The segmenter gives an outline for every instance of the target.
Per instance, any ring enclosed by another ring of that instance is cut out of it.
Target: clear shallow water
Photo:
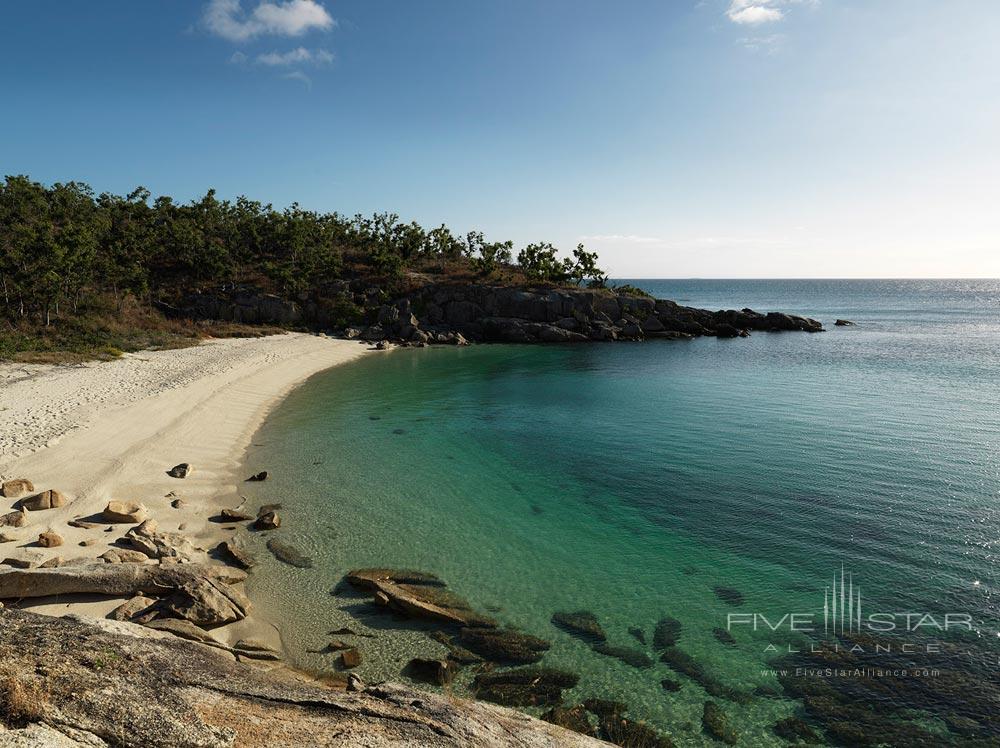
[[[789,311],[820,318],[830,330],[822,334],[756,334],[748,340],[653,341],[641,344],[407,350],[370,358],[316,377],[291,395],[256,436],[246,469],[272,471],[272,481],[252,488],[254,499],[284,502],[282,538],[313,555],[317,567],[305,571],[278,564],[265,553],[250,590],[279,628],[297,663],[315,669],[332,668],[334,657],[315,653],[341,625],[377,630],[378,639],[362,641],[364,678],[396,677],[412,655],[444,651],[418,628],[400,632],[352,597],[330,593],[347,569],[368,565],[410,567],[436,573],[477,607],[554,644],[542,663],[576,670],[583,677],[566,701],[595,695],[627,701],[631,715],[670,731],[678,745],[711,744],[700,732],[704,690],[661,664],[643,671],[599,655],[550,625],[553,611],[587,609],[597,614],[614,644],[638,647],[627,628],[651,629],[666,614],[684,624],[679,644],[715,678],[746,694],[777,683],[763,668],[775,655],[763,648],[777,638],[736,629],[737,647],[725,647],[712,636],[730,612],[822,610],[824,588],[843,563],[864,591],[866,610],[966,611],[973,615],[984,642],[995,641],[999,621],[996,545],[1000,536],[1000,281],[632,281],[656,295],[694,306]],[[768,726],[798,707],[786,699],[754,698],[723,706],[748,745],[779,744]],[[739,590],[747,602],[735,610],[712,592],[718,584]],[[679,693],[663,692],[663,677],[683,682]],[[853,319],[857,328],[833,328],[836,317]]]

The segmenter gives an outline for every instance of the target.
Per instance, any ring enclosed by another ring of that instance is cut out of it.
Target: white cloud
[[[742,25],[756,26],[781,21],[785,16],[784,6],[795,4],[817,4],[819,0],[731,0],[725,15],[733,22]]]
[[[258,64],[274,67],[302,64],[325,65],[333,62],[334,56],[326,50],[320,49],[314,51],[301,47],[284,53],[280,53],[276,51],[260,55],[255,59]]]
[[[283,2],[272,2],[262,1],[250,12],[244,12],[240,0],[210,0],[204,12],[203,21],[209,31],[231,41],[245,41],[262,35],[299,36],[313,29],[329,30],[337,24],[318,0],[287,0]]]

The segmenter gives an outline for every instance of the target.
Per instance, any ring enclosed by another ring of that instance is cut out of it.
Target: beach
[[[292,333],[260,338],[211,340],[192,348],[127,354],[115,360],[68,366],[8,364],[0,366],[0,474],[5,480],[23,478],[32,481],[37,491],[56,489],[71,499],[64,507],[28,513],[24,527],[2,528],[11,541],[0,544],[0,558],[27,561],[35,567],[58,558],[63,563],[96,558],[109,550],[135,525],[102,523],[99,527],[75,527],[67,523],[79,518],[96,518],[111,500],[142,502],[161,532],[177,532],[192,542],[195,561],[236,531],[235,524],[210,521],[222,508],[239,506],[243,476],[237,473],[244,451],[270,409],[294,387],[316,373],[364,355],[368,345],[305,334]],[[55,615],[71,612],[102,617],[122,603],[114,599],[61,600],[46,598],[23,602],[22,608]],[[273,642],[274,638],[258,628],[252,618],[214,632],[221,641],[252,635]],[[39,533],[54,531],[64,541],[58,547],[44,548],[37,544]],[[182,480],[166,473],[179,463],[190,463],[190,473]],[[11,511],[17,502],[5,498],[3,512]]]

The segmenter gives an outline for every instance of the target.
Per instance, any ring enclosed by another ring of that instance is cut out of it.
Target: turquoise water
[[[250,591],[279,629],[295,663],[314,669],[332,668],[334,656],[315,653],[338,627],[371,628],[379,636],[362,644],[364,678],[395,678],[413,654],[444,652],[420,627],[399,631],[398,622],[371,615],[359,599],[330,593],[348,568],[370,565],[419,568],[439,575],[481,610],[554,643],[542,664],[571,668],[582,677],[566,701],[598,696],[626,701],[631,714],[669,732],[680,745],[710,745],[700,729],[705,690],[662,664],[643,671],[600,655],[550,624],[553,611],[593,610],[615,644],[640,647],[627,630],[639,626],[648,636],[664,614],[683,622],[680,646],[718,680],[748,697],[723,705],[746,745],[779,745],[769,725],[801,707],[792,699],[759,696],[778,687],[766,667],[796,636],[735,629],[736,647],[723,646],[712,634],[732,611],[773,614],[822,609],[824,589],[843,565],[863,591],[866,610],[967,612],[974,618],[979,647],[994,648],[998,630],[996,545],[1000,538],[1000,281],[632,281],[657,295],[694,306],[788,311],[816,317],[828,326],[826,334],[756,334],[750,339],[556,346],[405,350],[371,357],[316,377],[289,397],[256,435],[246,469],[271,471],[273,479],[252,489],[255,500],[284,503],[281,538],[314,556],[315,569],[294,569],[266,557]],[[712,592],[717,585],[738,589],[746,602],[735,609]],[[682,682],[681,691],[667,694],[659,684],[664,677]],[[853,319],[857,327],[833,328],[837,317]]]

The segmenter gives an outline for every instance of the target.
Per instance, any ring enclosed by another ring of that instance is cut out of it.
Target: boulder
[[[64,562],[63,558],[59,556],[56,556],[51,558],[40,564],[38,568],[43,569],[57,568],[61,566]]]
[[[120,501],[110,501],[102,513],[101,517],[106,522],[120,524],[138,524],[146,520],[148,513],[146,508],[142,503],[131,501],[126,502]]]
[[[457,669],[455,663],[446,659],[433,659],[413,658],[402,672],[413,680],[439,686],[449,685],[454,679]]]
[[[132,621],[141,623],[145,623],[145,620],[138,620],[147,617],[150,621],[156,612],[150,609],[157,603],[155,599],[140,595],[136,595],[109,613],[107,617],[113,620],[120,621]]]
[[[180,463],[167,471],[167,475],[174,478],[183,479],[187,477],[191,470],[190,464],[186,463]]]
[[[137,526],[129,530],[119,542],[125,548],[139,552],[152,559],[177,558],[191,558],[195,552],[195,548],[183,535],[176,533],[157,533],[157,523],[151,519],[147,519]]]
[[[17,528],[22,527],[27,523],[27,513],[24,509],[19,510],[0,515],[0,527],[13,527]]]
[[[109,564],[138,563],[145,563],[149,558],[146,554],[140,551],[136,550],[121,548],[111,548],[99,557]]]
[[[353,586],[373,593],[377,603],[395,612],[409,617],[437,621],[459,626],[472,627],[493,627],[496,622],[472,609],[468,602],[447,590],[443,582],[433,575],[412,571],[371,568],[349,571],[345,579]]]
[[[263,511],[256,519],[253,525],[255,529],[263,531],[278,529],[281,525],[280,516],[274,511]]]
[[[171,507],[175,509],[181,509],[187,506],[187,504],[182,498],[176,498],[171,501]]]
[[[37,562],[28,558],[23,558],[9,557],[0,561],[0,565],[6,565],[21,570],[25,570],[32,569]],[[2,581],[4,574],[0,572],[0,581]]]
[[[63,539],[59,534],[52,531],[47,531],[40,534],[37,541],[39,546],[47,548],[57,547],[63,545]]]
[[[249,521],[256,518],[252,515],[237,509],[232,509],[226,508],[221,510],[217,518],[213,518],[213,521],[226,522],[236,522]]]
[[[341,667],[345,669],[352,669],[360,666],[362,660],[362,656],[359,650],[352,648],[341,652],[339,659]]]
[[[170,618],[158,618],[147,621],[143,624],[148,628],[169,633],[183,639],[221,648],[224,646],[208,632],[186,620]]]
[[[38,511],[61,507],[66,505],[69,500],[65,495],[56,490],[47,490],[23,499],[19,503],[20,507],[29,511]]]
[[[243,594],[220,581],[204,577],[200,577],[181,584],[173,594],[161,603],[161,610],[170,615],[187,620],[199,626],[211,626],[231,623],[245,618],[250,607],[250,603]]]
[[[19,539],[17,537],[6,533],[0,533],[0,544],[14,542],[15,542]]]
[[[251,659],[277,661],[281,659],[280,653],[257,639],[240,639],[232,647],[233,651],[237,654]]]
[[[0,486],[0,495],[6,498],[16,499],[35,490],[33,483],[27,479],[12,479],[3,482]]]
[[[256,561],[254,557],[245,547],[242,540],[236,538],[232,538],[221,542],[218,546],[216,550],[227,562],[231,562],[239,568],[246,569],[250,569],[255,565]]]
[[[835,326],[854,326],[857,324],[853,321],[842,319],[837,319],[835,322]]]

